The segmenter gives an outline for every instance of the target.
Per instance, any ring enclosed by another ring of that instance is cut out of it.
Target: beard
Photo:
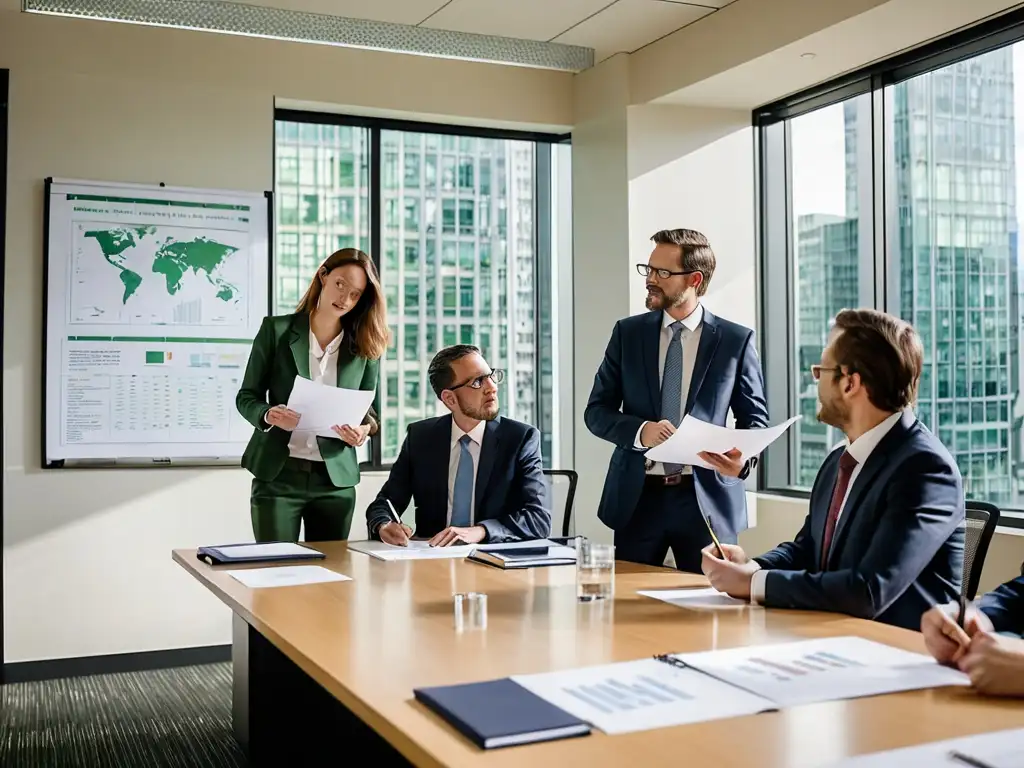
[[[482,421],[489,421],[493,420],[498,416],[499,410],[499,403],[496,397],[492,403],[485,403],[478,407],[464,405],[460,402],[460,408],[465,416]]]
[[[681,303],[683,299],[683,294],[673,295],[667,295],[659,288],[653,286],[649,286],[645,303],[647,310],[659,310],[664,311]]]
[[[817,414],[818,421],[844,431],[849,419],[849,411],[841,401],[831,401],[829,402],[820,402]]]

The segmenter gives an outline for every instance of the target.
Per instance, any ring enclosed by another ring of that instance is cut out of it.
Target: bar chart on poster
[[[50,179],[46,185],[46,211],[44,467],[64,466],[66,462],[190,463],[208,461],[237,462],[252,431],[233,406],[254,336],[269,309],[269,194]]]

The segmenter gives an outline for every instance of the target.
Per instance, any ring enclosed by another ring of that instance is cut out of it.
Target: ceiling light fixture
[[[806,52],[802,54],[801,53],[800,58],[804,59],[808,59],[808,60],[816,58],[816,54],[812,52]]]

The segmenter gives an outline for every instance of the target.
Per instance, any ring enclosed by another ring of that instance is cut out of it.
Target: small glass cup
[[[578,537],[576,547],[577,556],[576,571],[576,590],[577,600],[581,602],[590,602],[614,598],[615,550],[614,545],[594,542]]]
[[[471,593],[456,593],[453,597],[454,621],[455,629],[460,632],[469,629],[487,629],[487,595],[483,593],[469,592]]]

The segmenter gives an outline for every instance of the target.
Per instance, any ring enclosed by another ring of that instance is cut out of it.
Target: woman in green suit
[[[385,303],[375,267],[365,252],[350,248],[335,252],[320,267],[294,314],[265,318],[254,342],[236,405],[239,411],[255,428],[241,462],[253,475],[251,498],[252,523],[256,542],[298,541],[300,522],[304,522],[306,541],[340,540],[348,537],[355,501],[355,489],[360,476],[356,451],[378,427],[372,409],[359,425],[334,425],[339,440],[297,430],[301,415],[286,407],[296,375],[330,386],[364,390],[376,390],[380,360],[389,342]]]

